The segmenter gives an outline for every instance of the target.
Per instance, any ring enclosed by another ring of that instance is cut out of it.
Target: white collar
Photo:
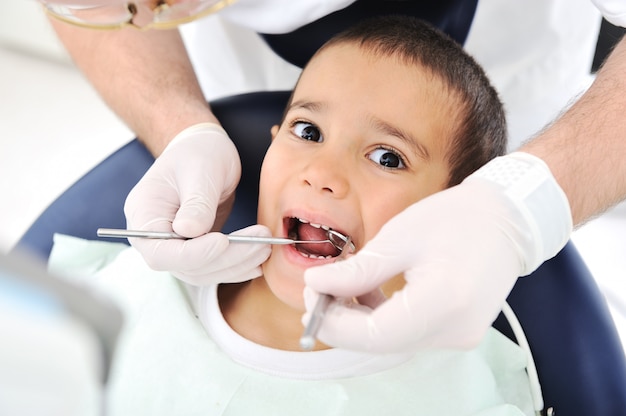
[[[269,374],[282,377],[306,380],[353,377],[371,374],[394,367],[411,359],[415,353],[393,354],[370,354],[351,351],[337,348],[319,351],[307,352],[285,351],[267,347],[257,344],[243,337],[233,330],[225,320],[220,310],[217,295],[217,285],[202,287],[199,293],[198,312],[200,320],[211,338],[231,359],[244,366]]]

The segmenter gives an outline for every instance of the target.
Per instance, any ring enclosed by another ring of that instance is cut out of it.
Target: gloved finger
[[[511,287],[505,284],[499,289],[491,286],[489,292],[483,292],[484,286],[463,285],[467,278],[441,273],[431,272],[428,279],[414,276],[408,279],[406,286],[374,309],[370,311],[344,307],[340,304],[334,304],[327,310],[317,337],[326,344],[338,347],[378,353],[410,351],[420,348],[456,348],[465,349],[475,347],[496,317],[502,302]],[[481,300],[480,304],[475,303],[477,299]]]
[[[266,244],[229,244],[227,236],[220,233],[209,233],[197,238],[186,240],[174,240],[130,239],[132,243],[144,257],[148,265],[155,270],[164,270],[171,271],[174,276],[188,283],[195,285],[246,281],[259,276],[261,272],[260,266],[269,256],[271,252],[271,246]],[[270,232],[267,227],[260,225],[254,225],[232,233],[235,234],[270,237]]]
[[[219,198],[219,195],[212,194],[208,195],[207,194],[201,195],[196,194],[194,195],[181,195],[181,205],[176,214],[171,226],[175,232],[181,235],[192,238],[208,233],[213,227]]]
[[[163,181],[159,168],[158,159],[146,173],[142,179],[136,184],[127,196],[124,207],[124,211],[129,229],[156,231],[172,231],[172,221],[179,207],[179,200],[177,190]]]
[[[223,283],[231,283],[245,281],[261,276],[261,264],[271,255],[271,246],[267,244],[254,244],[230,243],[226,249],[217,257],[206,263],[197,265],[191,264],[185,269],[176,270],[173,274],[182,280],[195,285],[200,285],[218,282]],[[254,225],[231,233],[235,235],[260,236],[268,238],[271,234],[267,227],[260,225]]]
[[[173,239],[145,239],[135,238],[129,239],[131,243],[143,256],[147,263],[152,269],[162,271],[183,270],[194,269],[213,260],[218,258],[225,252],[229,245],[227,237],[220,233],[209,233],[199,237],[187,240]]]
[[[271,250],[269,247],[260,245],[240,245],[236,247],[231,246],[216,260],[208,268],[188,269],[184,271],[173,271],[172,274],[181,280],[193,285],[202,285],[218,283],[234,283],[246,281],[253,279],[262,275],[262,271],[261,264],[269,257]]]
[[[182,178],[177,183],[178,195],[180,206],[175,215],[172,225],[174,231],[186,237],[196,237],[210,232],[214,225],[218,205],[230,196],[235,189],[222,189],[227,185],[223,183],[222,177],[230,175],[221,171],[218,165],[210,163],[211,167],[204,166],[204,163],[200,163],[194,168],[195,174],[192,181]]]
[[[339,303],[332,302],[327,310],[318,333],[318,339],[328,345],[354,350],[379,353],[413,351],[416,345],[424,346],[420,341],[425,329],[425,323],[421,317],[411,315],[408,310],[397,299],[393,302],[388,301],[380,305],[376,309],[347,307]],[[397,293],[393,298],[401,295]]]
[[[201,124],[181,132],[178,136],[181,144],[175,143],[170,150],[177,158],[179,152],[185,152],[184,157],[184,168],[178,166],[174,179],[178,190],[180,205],[172,224],[173,229],[178,233],[187,237],[194,237],[209,232],[213,227],[218,206],[229,198],[234,193],[241,174],[241,169],[237,151],[224,130],[216,125]],[[208,156],[220,155],[218,157],[190,157],[187,147],[194,143],[199,156],[204,156],[205,151]],[[180,145],[185,142],[185,146]]]
[[[405,267],[403,259],[398,257],[398,253],[387,252],[379,253],[369,250],[370,243],[360,251],[346,260],[316,267],[310,268],[305,271],[304,278],[306,285],[321,293],[327,293],[337,297],[356,297],[364,295],[378,288],[387,280],[401,272]]]

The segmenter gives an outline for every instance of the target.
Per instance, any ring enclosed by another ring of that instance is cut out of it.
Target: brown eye
[[[402,157],[394,151],[384,148],[379,148],[368,154],[369,159],[382,166],[386,168],[393,169],[401,169],[405,167]]]
[[[293,131],[295,135],[305,140],[321,143],[323,139],[319,130],[317,127],[310,123],[302,122],[296,122],[293,126]]]

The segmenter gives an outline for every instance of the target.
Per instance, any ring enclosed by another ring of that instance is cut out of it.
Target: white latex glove
[[[221,127],[211,123],[201,123],[188,128],[177,135],[129,194],[124,205],[128,229],[156,231],[173,231],[191,240],[179,240],[130,239],[131,244],[140,252],[150,267],[156,270],[168,270],[182,280],[195,285],[222,282],[245,281],[260,275],[260,265],[269,256],[271,249],[270,245],[252,244],[229,244],[226,236],[220,233],[209,233],[216,222],[220,223],[224,220],[232,205],[232,198],[241,174],[240,160],[235,146]],[[257,225],[240,230],[240,234],[269,236],[269,230],[265,227]],[[223,211],[215,216],[220,204]]]
[[[303,323],[307,323],[319,292],[345,298],[360,296],[374,290],[394,275],[403,273],[407,283],[404,288],[375,308],[351,307],[343,302],[333,302],[326,313],[318,335],[319,340],[329,345],[368,352],[399,352],[425,348],[470,348],[477,345],[500,311],[517,278],[531,273],[544,261],[554,256],[566,243],[572,230],[572,221],[568,201],[543,161],[526,153],[516,153],[493,160],[467,178],[462,184],[431,196],[411,206],[390,220],[371,241],[353,256],[345,261],[309,269],[305,274],[306,288],[304,294],[307,312],[303,317]]]

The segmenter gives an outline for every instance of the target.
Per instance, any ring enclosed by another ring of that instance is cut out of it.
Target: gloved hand
[[[245,281],[260,275],[260,265],[269,256],[271,249],[270,245],[252,244],[230,244],[224,234],[209,232],[222,226],[231,208],[235,190],[241,174],[240,160],[235,146],[221,127],[211,123],[201,123],[188,128],[177,135],[129,194],[124,205],[128,229],[159,231],[173,231],[191,240],[172,240],[130,239],[131,244],[140,252],[150,267],[156,270],[168,270],[183,281],[196,285],[220,282]],[[241,230],[241,234],[270,236],[269,230],[265,227],[258,225]]]
[[[307,312],[303,317],[303,323],[307,323],[319,293],[327,293],[343,299],[367,294],[395,275],[404,273],[406,286],[381,304],[373,303],[372,308],[352,307],[344,302],[333,302],[325,314],[318,338],[327,345],[371,352],[400,352],[430,347],[469,348],[477,345],[500,311],[517,278],[531,273],[545,260],[554,256],[565,244],[572,230],[572,221],[568,201],[543,161],[526,153],[514,153],[492,161],[467,178],[462,184],[431,196],[407,208],[385,224],[376,236],[353,256],[344,261],[309,269],[305,273],[306,288],[304,294]]]

